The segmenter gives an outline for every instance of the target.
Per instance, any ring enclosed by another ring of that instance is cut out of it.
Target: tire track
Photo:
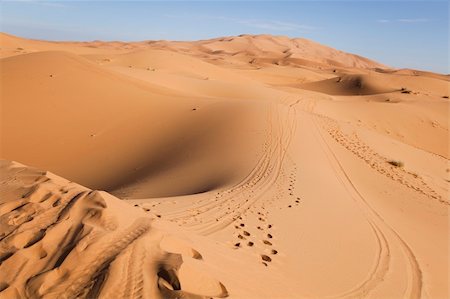
[[[367,220],[370,224],[376,236],[377,241],[381,250],[378,251],[374,268],[371,272],[372,274],[356,288],[345,293],[341,294],[335,297],[342,298],[358,298],[365,295],[377,287],[382,281],[389,268],[389,260],[391,254],[389,248],[393,246],[389,243],[387,235],[383,230],[384,227],[390,235],[392,235],[396,243],[402,250],[404,257],[407,262],[408,276],[408,284],[404,294],[406,298],[411,298],[416,299],[421,298],[423,281],[421,268],[412,250],[407,243],[385,220],[367,201],[352,182],[324,137],[314,115],[305,116],[310,118],[312,122],[323,147],[330,159],[329,159],[338,177],[353,199],[361,209]]]
[[[268,190],[271,189],[278,179],[282,168],[291,139],[296,129],[297,122],[296,117],[296,107],[297,102],[289,106],[282,104],[272,103],[268,110],[267,120],[266,141],[263,145],[263,152],[257,164],[245,179],[229,189],[218,192],[214,198],[207,198],[197,202],[187,210],[183,208],[169,213],[162,214],[165,219],[172,221],[182,222],[183,226],[204,235],[209,235],[225,228],[239,220],[248,212],[253,209],[256,202],[265,196]]]
[[[316,114],[316,117],[323,127],[333,139],[355,155],[360,159],[367,163],[369,167],[389,178],[425,196],[440,203],[448,206],[450,203],[434,190],[418,175],[407,171],[403,168],[394,166],[389,164],[387,159],[374,151],[359,138],[356,134],[350,135],[343,133],[337,122],[328,117]]]
[[[50,296],[58,298],[74,298],[79,296],[86,289],[91,288],[91,283],[98,274],[107,267],[112,260],[130,244],[136,239],[150,229],[150,219],[146,218],[136,219],[134,224],[123,232],[115,236],[109,240],[100,241],[90,247],[84,256],[87,257],[80,260],[75,269],[71,269],[69,276],[65,280],[65,282],[62,281],[46,290],[41,287],[45,276],[53,274],[49,271],[41,276],[34,277],[28,284],[28,287],[32,290],[39,290],[40,296]],[[99,252],[102,254],[89,254],[89,252]],[[60,269],[63,270],[64,266]],[[106,236],[104,239],[108,239]]]

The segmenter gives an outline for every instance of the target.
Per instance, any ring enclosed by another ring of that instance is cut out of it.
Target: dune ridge
[[[291,39],[284,36],[258,35],[244,35],[219,38],[208,40],[190,42],[164,41],[120,42],[105,42],[101,41],[85,42],[54,42],[23,39],[1,32],[1,40],[4,47],[3,55],[15,55],[50,48],[62,50],[66,47],[84,54],[93,53],[101,53],[110,50],[124,52],[141,49],[159,49],[173,51],[209,60],[229,60],[235,62],[247,60],[256,62],[293,65],[332,66],[336,66],[360,68],[375,68],[388,69],[384,65],[361,56],[347,53],[322,45],[313,41],[302,38]]]

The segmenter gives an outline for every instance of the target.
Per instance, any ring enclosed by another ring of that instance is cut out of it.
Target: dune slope
[[[73,54],[53,51],[28,54],[6,58],[1,61],[2,137],[2,157],[21,161],[28,164],[45,168],[96,189],[113,190],[130,185],[144,175],[147,181],[146,196],[157,195],[170,195],[200,192],[235,181],[246,172],[248,167],[247,156],[236,155],[237,148],[223,145],[239,143],[242,148],[252,148],[259,136],[249,139],[248,134],[261,120],[263,113],[249,115],[252,104],[186,96],[165,87],[138,80],[112,72]],[[174,176],[186,177],[186,183],[171,187],[167,180]],[[241,133],[232,135],[226,132],[231,128],[227,123],[233,118],[233,125],[242,127]],[[206,164],[214,165],[214,173],[200,170]],[[156,174],[167,177],[162,182],[158,178],[149,183]],[[222,157],[220,161],[214,158],[216,152],[220,152]],[[215,141],[205,144],[206,140]]]
[[[109,298],[113,297],[130,298],[146,297],[151,298],[190,298],[223,297],[227,296],[227,291],[221,283],[205,275],[196,277],[198,273],[182,271],[184,260],[194,259],[202,260],[201,254],[152,226],[152,222],[143,212],[104,192],[93,191],[49,173],[26,167],[21,164],[1,161],[1,234],[0,295],[5,298],[63,298],[88,297]],[[185,283],[193,292],[185,291],[182,287]]]

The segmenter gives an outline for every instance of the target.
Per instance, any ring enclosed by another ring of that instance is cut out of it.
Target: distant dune
[[[448,298],[449,271],[448,184],[450,180],[448,134],[450,76],[411,69],[395,69],[363,57],[337,50],[306,39],[266,35],[244,35],[189,42],[172,41],[108,42],[57,42],[26,39],[0,33],[0,125],[0,298],[428,298]]]

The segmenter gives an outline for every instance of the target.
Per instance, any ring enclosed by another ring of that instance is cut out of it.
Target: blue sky
[[[407,67],[449,73],[449,5],[447,1],[312,1],[128,1],[44,1],[22,0],[20,1],[1,1],[0,31],[30,38],[56,40],[156,40],[160,39],[177,40],[193,40],[243,34],[263,34],[286,35],[290,37],[305,37],[341,50],[362,55],[394,67]]]

